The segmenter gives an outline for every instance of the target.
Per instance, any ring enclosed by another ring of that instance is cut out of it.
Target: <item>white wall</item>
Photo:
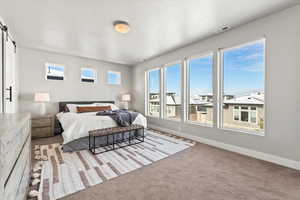
[[[62,101],[110,100],[119,101],[119,95],[131,92],[131,81],[132,67],[122,65],[103,62],[94,60],[71,56],[36,50],[25,48],[18,48],[19,77],[20,93],[19,97],[20,101],[20,111],[23,112],[29,111],[34,115],[40,114],[39,105],[33,102],[35,92],[50,92],[51,103],[48,104],[48,112],[52,113],[56,113],[58,109],[57,102]],[[61,81],[45,80],[45,63],[47,62],[61,64],[65,65],[65,80]],[[84,83],[80,83],[80,69],[83,67],[89,67],[97,69],[98,81],[96,84]],[[121,85],[108,85],[106,82],[106,74],[108,70],[121,71],[122,81]]]
[[[300,161],[300,81],[300,55],[299,51],[300,43],[300,5],[269,16],[223,33],[203,40],[188,46],[144,62],[134,67],[134,86],[133,91],[135,95],[133,104],[135,109],[144,112],[145,108],[145,70],[157,67],[162,65],[182,58],[186,56],[195,55],[210,51],[217,52],[218,48],[228,47],[255,40],[266,37],[266,83],[265,92],[266,124],[265,135],[264,137],[206,127],[175,122],[171,121],[148,118],[150,125],[186,133],[192,136],[197,136],[211,140],[216,141],[273,155],[296,161]]]

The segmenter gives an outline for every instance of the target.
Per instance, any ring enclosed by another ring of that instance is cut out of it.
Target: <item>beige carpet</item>
[[[146,200],[213,200],[300,200],[300,172],[273,164],[215,148],[202,144],[197,144],[191,148],[148,166],[103,183],[66,197],[62,198],[64,200],[139,200],[141,199]],[[32,144],[48,144],[61,141],[60,137],[49,138],[34,140]]]

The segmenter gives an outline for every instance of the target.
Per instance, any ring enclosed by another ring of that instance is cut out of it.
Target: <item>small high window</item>
[[[64,66],[62,65],[50,63],[49,63],[44,64],[46,65],[46,80],[64,80]]]
[[[89,68],[82,68],[81,71],[81,82],[94,83],[96,82],[96,70]]]
[[[108,71],[107,74],[107,83],[113,85],[120,85],[121,83],[121,72],[112,71]]]

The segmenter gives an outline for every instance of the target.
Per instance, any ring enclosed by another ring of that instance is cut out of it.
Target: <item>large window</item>
[[[89,68],[82,68],[81,71],[81,82],[94,83],[96,82],[96,70]]]
[[[156,69],[147,72],[148,78],[147,82],[148,84],[148,95],[147,93],[148,98],[147,103],[148,109],[148,113],[147,111],[148,116],[159,117],[160,115],[160,69]]]
[[[170,119],[179,120],[183,122],[233,130],[252,134],[253,133],[263,135],[265,127],[265,108],[264,104],[265,82],[265,39],[263,39],[242,45],[230,48],[222,49],[217,52],[213,52],[200,56],[191,57],[182,63],[175,62],[159,69],[147,71],[147,114],[150,116],[161,117],[164,119]],[[214,54],[219,56],[215,59],[219,62],[214,62]]]
[[[264,80],[265,58],[265,40],[261,40],[252,43],[237,47],[226,49],[222,51],[223,77],[222,122],[222,127],[234,129],[239,129],[258,132],[263,132],[264,128]]]
[[[64,66],[62,65],[50,63],[47,63],[45,64],[46,68],[46,80],[64,80]]]
[[[188,120],[194,122],[212,125],[213,123],[213,54],[205,56],[194,58],[188,60],[188,102],[189,102],[188,107]]]
[[[165,84],[165,95],[164,93],[165,107],[164,105],[165,110],[164,117],[170,119],[178,119],[178,121],[181,117],[181,63],[176,63],[165,67],[165,78],[164,76]]]

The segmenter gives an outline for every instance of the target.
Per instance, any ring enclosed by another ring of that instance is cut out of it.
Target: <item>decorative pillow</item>
[[[96,105],[92,104],[67,104],[66,107],[68,108],[69,112],[73,113],[77,113],[77,107],[89,107],[93,106],[93,107]]]
[[[110,103],[93,103],[97,106],[110,106],[111,108],[111,110],[119,110],[119,107],[114,104]]]
[[[97,112],[102,111],[111,110],[111,107],[109,106],[92,106],[94,107],[89,106],[85,107],[81,106],[79,107],[78,105],[77,109],[77,113],[92,112]]]

